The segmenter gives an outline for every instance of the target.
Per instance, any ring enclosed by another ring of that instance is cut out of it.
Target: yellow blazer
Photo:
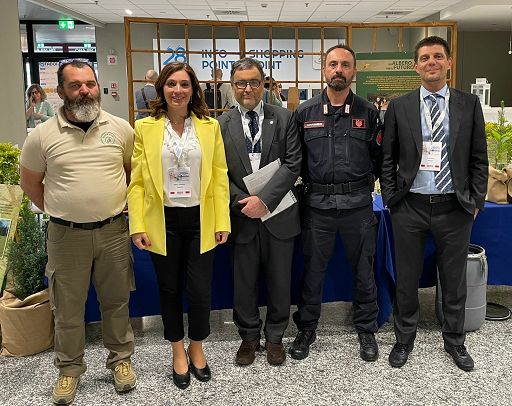
[[[128,205],[130,234],[145,232],[151,241],[151,245],[148,250],[161,255],[166,255],[166,240],[163,199],[162,151],[165,121],[165,116],[158,119],[149,116],[135,122],[135,138],[132,162],[131,180],[128,189]],[[199,119],[192,113],[192,119],[194,127],[201,149],[200,194],[200,252],[203,253],[216,247],[215,232],[220,231],[231,231],[229,212],[229,186],[226,161],[223,142],[218,121],[212,118]]]

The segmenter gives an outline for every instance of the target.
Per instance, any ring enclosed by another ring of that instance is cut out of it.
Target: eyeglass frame
[[[245,90],[248,84],[252,90],[257,89],[261,86],[263,82],[261,80],[253,79],[248,81],[244,80],[237,81],[233,82],[234,86],[238,89],[241,90]],[[258,83],[257,84],[257,85],[254,84]]]

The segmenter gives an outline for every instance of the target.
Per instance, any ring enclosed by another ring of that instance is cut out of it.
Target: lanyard
[[[425,102],[424,96],[423,98],[420,91],[420,100],[423,106],[423,110],[426,124],[430,132],[431,138],[432,140],[432,134],[436,131],[438,127],[442,125],[445,117],[448,112],[449,114],[449,106],[450,92],[448,87],[444,98],[445,100],[444,110],[440,111],[440,116],[436,123],[434,129],[432,126],[432,122],[431,118],[430,109]],[[439,103],[438,106],[439,109]]]
[[[249,120],[239,109],[240,112],[242,116],[242,122],[244,133],[244,134],[247,139],[251,143],[252,147],[251,151],[254,152],[255,147],[261,138],[262,132],[262,120],[260,120],[260,115],[258,115],[258,126],[259,128],[257,133],[253,138],[250,132],[249,125],[250,118]]]
[[[181,138],[172,127],[170,120],[166,117],[166,123],[165,128],[169,138],[165,140],[165,144],[167,148],[170,153],[175,155],[179,163],[179,161],[184,150],[188,143],[191,130],[191,121],[189,117],[185,120],[183,133]]]

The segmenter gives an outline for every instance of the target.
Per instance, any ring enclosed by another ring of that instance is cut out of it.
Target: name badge
[[[307,121],[309,122],[304,122],[303,128],[305,129],[316,128],[324,128],[325,124],[323,121]]]
[[[442,142],[423,142],[422,151],[422,157],[419,170],[439,171],[441,166],[441,160]]]
[[[259,169],[261,157],[261,153],[249,153],[249,155],[252,171],[255,172]]]
[[[173,167],[168,169],[168,195],[169,199],[173,199],[191,197],[191,188],[190,171],[190,167]]]

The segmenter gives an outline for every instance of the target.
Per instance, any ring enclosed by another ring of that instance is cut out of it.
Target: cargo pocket
[[[361,222],[361,233],[363,238],[362,256],[372,256],[375,254],[376,246],[376,238],[378,221],[374,213],[372,213],[371,216]]]
[[[50,264],[51,263],[47,263],[45,271],[45,276],[46,276],[48,280],[49,296],[50,310],[54,311],[56,307],[55,302],[54,288],[55,280],[55,271]]]

